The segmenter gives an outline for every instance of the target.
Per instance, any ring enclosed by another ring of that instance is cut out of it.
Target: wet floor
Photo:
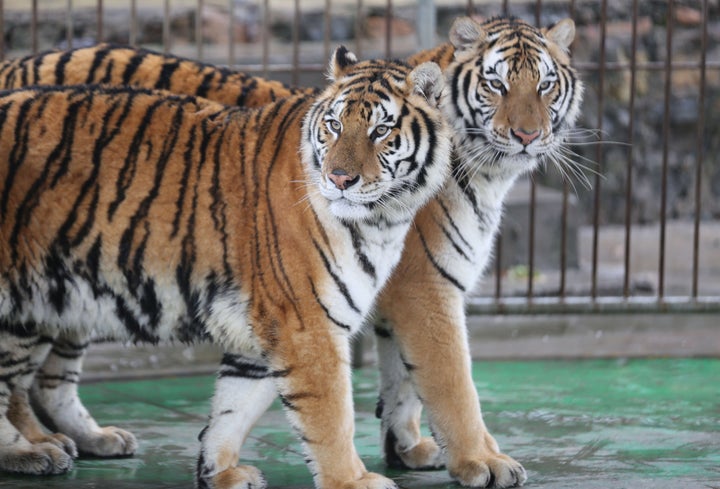
[[[720,488],[720,359],[655,359],[622,361],[614,360],[570,361],[474,362],[474,373],[487,424],[505,452],[522,462],[529,473],[526,487],[547,489],[624,488],[681,489]],[[138,452],[132,459],[78,459],[70,474],[41,478],[0,475],[0,487],[27,489],[141,489],[193,488],[192,476],[198,444],[197,435],[203,426],[214,382],[211,375],[135,381],[117,381],[82,385],[80,394],[101,424],[114,424],[133,431],[141,444]],[[263,470],[271,488],[310,488],[313,484],[297,442],[289,429],[278,404],[263,417],[246,444],[242,458]],[[404,488],[456,488],[445,471],[405,472],[384,469],[380,456],[379,423],[373,416],[378,379],[374,368],[362,368],[354,373],[357,430],[355,444],[369,469],[385,473]]]

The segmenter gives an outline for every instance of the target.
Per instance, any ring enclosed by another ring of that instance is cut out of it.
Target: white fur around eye
[[[341,133],[343,128],[342,124],[339,120],[330,118],[326,119],[325,123],[328,130],[333,133],[337,135]]]
[[[381,124],[374,127],[371,131],[369,136],[372,141],[376,143],[381,141],[388,137],[391,132],[391,127],[387,125]]]

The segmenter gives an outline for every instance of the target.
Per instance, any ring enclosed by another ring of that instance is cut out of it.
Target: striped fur
[[[518,19],[495,18],[481,24],[466,18],[457,19],[450,33],[451,42],[409,58],[411,65],[433,60],[443,68],[449,90],[440,102],[447,121],[455,127],[453,174],[440,194],[420,211],[409,234],[401,261],[378,301],[375,324],[381,371],[381,393],[377,412],[382,421],[385,456],[389,465],[414,468],[430,468],[445,465],[461,483],[472,486],[489,484],[504,487],[522,483],[526,476],[520,464],[498,452],[497,445],[484,426],[469,368],[463,302],[488,265],[506,194],[518,176],[545,162],[555,163],[562,169],[573,163],[565,156],[567,138],[577,116],[584,88],[570,64],[568,50],[574,35],[574,25],[568,18],[547,29],[537,29]],[[423,404],[428,410],[436,439],[420,437],[420,415]],[[291,96],[293,88],[274,94]],[[269,98],[252,98],[257,103],[269,102]],[[258,88],[268,81],[256,79]],[[183,91],[181,86],[170,86],[172,90]]]
[[[299,94],[313,95],[319,92],[313,88],[291,88],[281,82],[253,77],[244,73],[146,49],[106,43],[64,51],[49,51],[3,62],[0,66],[0,86],[6,89],[40,85],[104,84],[114,86],[131,86],[153,89],[159,89],[203,97],[229,105],[257,107],[287,96]]]
[[[137,442],[129,432],[113,427],[99,428],[81,405],[75,389],[82,356],[90,335],[147,341],[211,339],[225,349],[207,429],[203,431],[197,469],[197,486],[214,488],[265,487],[258,469],[237,464],[242,440],[276,395],[282,399],[291,422],[303,441],[317,487],[395,488],[391,480],[366,471],[352,444],[353,414],[349,377],[349,337],[359,329],[397,261],[415,212],[439,189],[447,174],[451,138],[435,101],[444,81],[437,65],[428,62],[412,69],[399,62],[358,61],[342,47],[337,50],[330,65],[333,83],[318,96],[297,95],[251,111],[194,98],[139,89],[84,86],[37,88],[0,93],[0,469],[31,474],[61,473],[70,469],[75,448],[104,456],[133,454]],[[64,434],[33,442],[28,436],[39,425],[27,407],[27,392],[34,379],[42,395],[40,411]]]

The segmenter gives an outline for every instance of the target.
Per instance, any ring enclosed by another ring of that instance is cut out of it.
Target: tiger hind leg
[[[238,464],[241,446],[253,425],[268,408],[277,395],[277,390],[268,368],[263,361],[244,356],[226,353],[223,357],[215,388],[210,417],[207,425],[200,434],[201,448],[196,470],[196,488],[201,489],[262,489],[266,487],[266,482],[261,472],[253,466]]]
[[[0,470],[10,472],[34,475],[45,475],[66,473],[73,468],[73,457],[76,453],[72,441],[61,435],[45,435],[31,411],[27,401],[27,391],[32,382],[38,367],[50,348],[49,341],[37,333],[35,326],[11,325],[4,322],[0,324]]]
[[[416,393],[409,374],[402,360],[397,344],[388,330],[379,325],[376,328],[376,340],[380,373],[380,397],[375,415],[381,419],[381,436],[386,464],[390,467],[399,469],[430,470],[443,468],[445,464],[443,452],[432,437],[422,437],[420,430],[422,404]]]
[[[56,338],[46,359],[37,374],[30,393],[33,407],[40,418],[46,425],[70,437],[75,442],[80,453],[100,457],[124,457],[133,455],[137,448],[137,441],[132,433],[113,426],[100,427],[87,410],[78,395],[78,384],[85,353],[89,344],[89,335],[67,332]]]

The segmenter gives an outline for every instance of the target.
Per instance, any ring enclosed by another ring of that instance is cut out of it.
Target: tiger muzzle
[[[341,190],[346,190],[354,185],[359,182],[360,178],[360,174],[348,174],[348,172],[343,169],[338,168],[333,170],[328,174],[328,178],[332,181],[337,188]]]

